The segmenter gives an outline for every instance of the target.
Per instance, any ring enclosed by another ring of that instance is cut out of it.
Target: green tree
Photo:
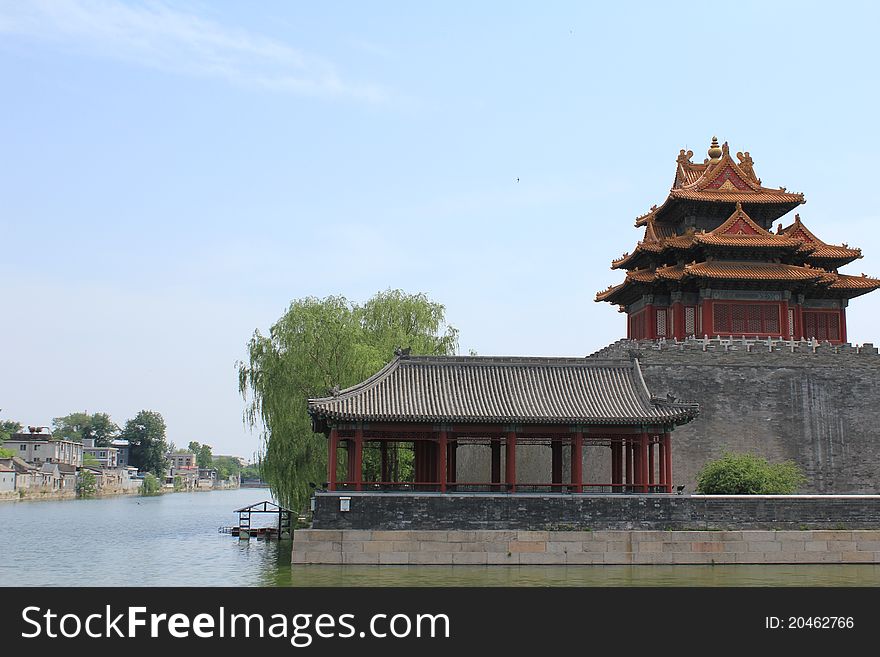
[[[52,419],[53,435],[81,442],[85,439],[94,439],[96,446],[109,446],[112,440],[119,435],[119,427],[113,422],[108,414],[99,412],[91,415],[85,412],[76,412],[65,416]]]
[[[11,458],[15,456],[15,452],[12,450],[1,448],[0,449],[0,458]]]
[[[19,422],[8,420],[0,420],[0,446],[13,435],[21,430],[22,426]]]
[[[96,477],[94,473],[88,470],[80,470],[79,479],[77,486],[77,493],[80,498],[90,498],[94,497],[97,491],[97,486]]]
[[[333,386],[347,387],[367,378],[391,360],[397,347],[409,347],[413,354],[447,355],[457,353],[458,331],[445,323],[445,307],[421,294],[407,294],[399,290],[389,290],[377,294],[363,305],[357,305],[340,296],[330,296],[323,299],[309,297],[293,301],[287,311],[270,329],[268,336],[256,331],[247,346],[248,360],[238,363],[239,389],[245,401],[244,420],[252,428],[261,427],[264,446],[261,468],[262,476],[282,505],[296,509],[304,507],[310,494],[309,482],[326,481],[326,438],[312,433],[307,410],[307,398],[326,395]],[[401,456],[391,466],[405,474],[410,465],[410,451],[392,452],[391,457]],[[367,452],[363,463],[368,475],[375,476],[377,456]]]
[[[144,496],[152,496],[160,494],[161,490],[159,479],[152,473],[147,473],[144,478],[141,488],[141,494]]]
[[[96,467],[101,465],[99,460],[92,454],[87,453],[83,455],[83,466],[92,466]]]
[[[188,446],[189,452],[196,454],[197,464],[199,468],[211,468],[213,463],[212,449],[210,445],[205,444],[201,444],[195,441],[191,441]]]
[[[162,478],[164,474],[166,462],[165,455],[167,450],[166,439],[166,425],[161,414],[154,411],[142,410],[133,418],[127,421],[120,435],[121,438],[129,441],[129,463],[142,471],[149,471]]]
[[[725,452],[721,458],[707,463],[698,474],[697,492],[704,494],[793,494],[806,480],[798,465],[790,461],[772,464],[764,458],[749,454]]]

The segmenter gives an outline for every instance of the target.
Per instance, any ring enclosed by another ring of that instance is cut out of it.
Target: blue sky
[[[584,355],[625,334],[623,317],[608,305],[593,303],[594,292],[622,278],[607,266],[640,238],[632,219],[666,197],[679,148],[691,148],[700,161],[713,135],[751,153],[764,184],[805,192],[808,202],[798,210],[806,224],[827,241],[860,246],[866,256],[843,271],[880,275],[877,199],[878,7],[871,3],[730,3],[722,8],[689,3],[427,3],[0,1],[0,224],[4,256],[0,262],[6,320],[0,326],[0,416],[40,425],[74,410],[107,411],[120,423],[144,407],[164,413],[173,442],[208,441],[218,453],[253,454],[260,441],[243,427],[234,367],[254,329],[267,329],[298,296],[340,294],[358,302],[387,287],[425,293],[446,305],[448,321],[460,329],[463,354]],[[847,324],[853,342],[879,342],[880,293],[852,301]]]

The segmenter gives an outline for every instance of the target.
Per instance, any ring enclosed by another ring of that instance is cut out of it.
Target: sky
[[[632,220],[667,197],[679,149],[692,149],[700,162],[714,134],[736,151],[749,151],[764,185],[805,192],[807,203],[798,209],[805,224],[827,242],[861,247],[865,256],[843,271],[880,276],[876,156],[880,9],[876,3],[735,2],[716,8],[692,3],[208,2],[125,2],[117,0],[0,0],[0,276],[5,320],[0,325],[0,416],[39,426],[73,411],[108,412],[119,425],[143,408],[163,413],[171,442],[208,442],[219,453],[253,456],[261,439],[244,425],[235,367],[255,329],[265,332],[295,298],[338,294],[358,303],[389,287],[423,293],[445,305],[447,321],[460,330],[463,354],[584,356],[625,335],[624,319],[613,306],[593,302],[595,292],[623,278],[608,265],[641,237]],[[880,343],[880,292],[852,300],[847,318],[850,341]]]

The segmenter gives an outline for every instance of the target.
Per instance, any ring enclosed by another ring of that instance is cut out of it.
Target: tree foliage
[[[142,410],[133,418],[127,421],[120,435],[121,438],[129,441],[129,463],[142,471],[150,471],[162,479],[165,470],[166,436],[166,425],[161,414],[154,411]]]
[[[249,427],[261,427],[264,441],[264,453],[261,464],[262,477],[282,505],[295,509],[304,508],[310,493],[309,483],[326,481],[326,436],[313,434],[307,411],[307,398],[327,395],[332,386],[349,387],[372,375],[391,360],[397,347],[409,347],[413,354],[447,355],[457,353],[458,331],[445,323],[445,307],[421,294],[407,294],[398,289],[377,293],[363,305],[357,305],[340,296],[322,298],[308,297],[294,301],[266,335],[257,330],[247,345],[247,360],[238,363],[239,389],[245,401],[244,420]],[[376,468],[375,457],[367,452],[363,465],[368,472]],[[401,459],[412,458],[409,452],[400,453]],[[396,462],[395,467],[408,467],[406,463]]]
[[[195,441],[191,441],[188,446],[188,451],[196,455],[198,468],[210,468],[214,467],[213,463],[212,446],[205,444],[201,444]]]
[[[54,435],[82,443],[86,439],[94,439],[96,446],[109,446],[112,440],[119,435],[119,427],[113,422],[108,414],[99,412],[90,415],[85,412],[75,412],[62,417],[54,418],[52,422]]]
[[[77,492],[79,497],[85,499],[94,497],[97,491],[97,482],[95,474],[88,470],[80,470],[79,479],[77,486]]]
[[[749,454],[726,452],[721,458],[707,463],[698,474],[697,492],[704,494],[793,494],[806,480],[798,465],[790,461],[772,464],[764,458]]]
[[[13,435],[21,430],[22,426],[19,422],[11,420],[0,420],[0,446]]]
[[[141,494],[145,496],[152,496],[160,494],[161,490],[160,481],[153,473],[147,473],[144,478],[141,488]]]

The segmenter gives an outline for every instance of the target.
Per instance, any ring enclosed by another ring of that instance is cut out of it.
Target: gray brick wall
[[[392,493],[358,494],[317,493],[313,529],[390,530],[524,530],[547,531],[624,529],[676,530],[741,529],[880,529],[880,496],[744,496],[730,497],[606,495],[602,496],[517,494],[513,495],[401,494]],[[339,495],[350,497],[350,511],[340,511]]]

